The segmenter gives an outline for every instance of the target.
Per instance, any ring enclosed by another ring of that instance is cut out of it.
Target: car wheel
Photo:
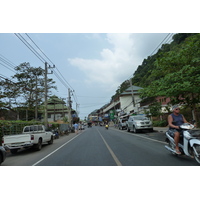
[[[139,132],[138,131],[135,127],[134,125],[133,128],[133,132],[135,133]]]
[[[36,150],[39,151],[42,149],[42,139],[40,138],[37,145],[36,146]]]
[[[53,136],[52,136],[50,141],[48,141],[48,144],[53,144]]]
[[[3,157],[1,153],[0,154],[0,166],[3,161]]]

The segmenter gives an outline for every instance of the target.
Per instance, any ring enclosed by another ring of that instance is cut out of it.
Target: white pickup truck
[[[24,148],[33,147],[37,149],[37,150],[41,150],[43,142],[44,143],[52,144],[53,142],[53,134],[51,131],[47,131],[44,125],[32,125],[30,126],[26,126],[23,128],[23,132],[21,134],[11,135],[7,135],[3,136],[2,141],[2,146],[3,146],[7,149],[9,149],[11,153],[16,154],[19,149]]]

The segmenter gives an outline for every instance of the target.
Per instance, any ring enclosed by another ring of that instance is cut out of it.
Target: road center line
[[[52,152],[43,158],[39,160],[39,161],[32,165],[33,166],[35,166],[47,158],[60,149],[73,140],[81,134],[79,134],[77,135],[62,145],[58,148],[56,149]]]
[[[115,162],[116,162],[117,166],[122,166],[121,162],[119,160],[110,147],[107,143],[98,129],[97,130],[105,144],[109,151]]]

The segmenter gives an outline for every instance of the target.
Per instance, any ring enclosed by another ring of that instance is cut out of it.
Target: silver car
[[[143,115],[133,115],[135,116],[130,116],[127,122],[127,130],[128,132],[130,131],[134,131],[132,132],[136,133],[143,130],[149,130],[151,133],[153,130],[153,126],[151,120]]]
[[[6,149],[5,151],[4,147],[0,146],[0,166],[1,164],[6,158]]]

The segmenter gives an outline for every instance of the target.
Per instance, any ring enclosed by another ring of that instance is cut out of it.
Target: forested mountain
[[[179,48],[186,38],[196,35],[196,33],[178,33],[173,36],[173,41],[169,44],[163,44],[156,54],[149,56],[143,60],[142,64],[138,66],[137,70],[134,72],[132,80],[132,84],[137,86],[144,87],[144,88],[148,86],[152,83],[152,81],[156,80],[165,76],[164,71],[162,74],[162,71],[159,71],[159,76],[154,76],[153,77],[152,72],[156,70],[157,66],[156,65],[156,60],[161,59],[166,52],[169,52],[175,49]],[[115,95],[112,96],[111,101],[116,98],[117,98],[117,96],[130,86],[130,84],[129,80],[125,80],[119,87],[116,91]]]
[[[151,99],[151,103],[155,103],[154,99],[159,96],[170,97],[170,104],[180,104],[187,108],[191,109],[193,114],[193,119],[196,121],[200,120],[200,115],[198,115],[200,108],[200,34],[187,34],[181,33],[173,36],[173,41],[169,44],[163,44],[157,53],[143,60],[142,64],[138,66],[137,70],[134,73],[132,80],[132,84],[138,86],[145,88],[141,90],[141,98],[146,101]],[[116,93],[112,98],[116,98],[125,88],[130,86],[128,81],[124,81],[120,86]]]

